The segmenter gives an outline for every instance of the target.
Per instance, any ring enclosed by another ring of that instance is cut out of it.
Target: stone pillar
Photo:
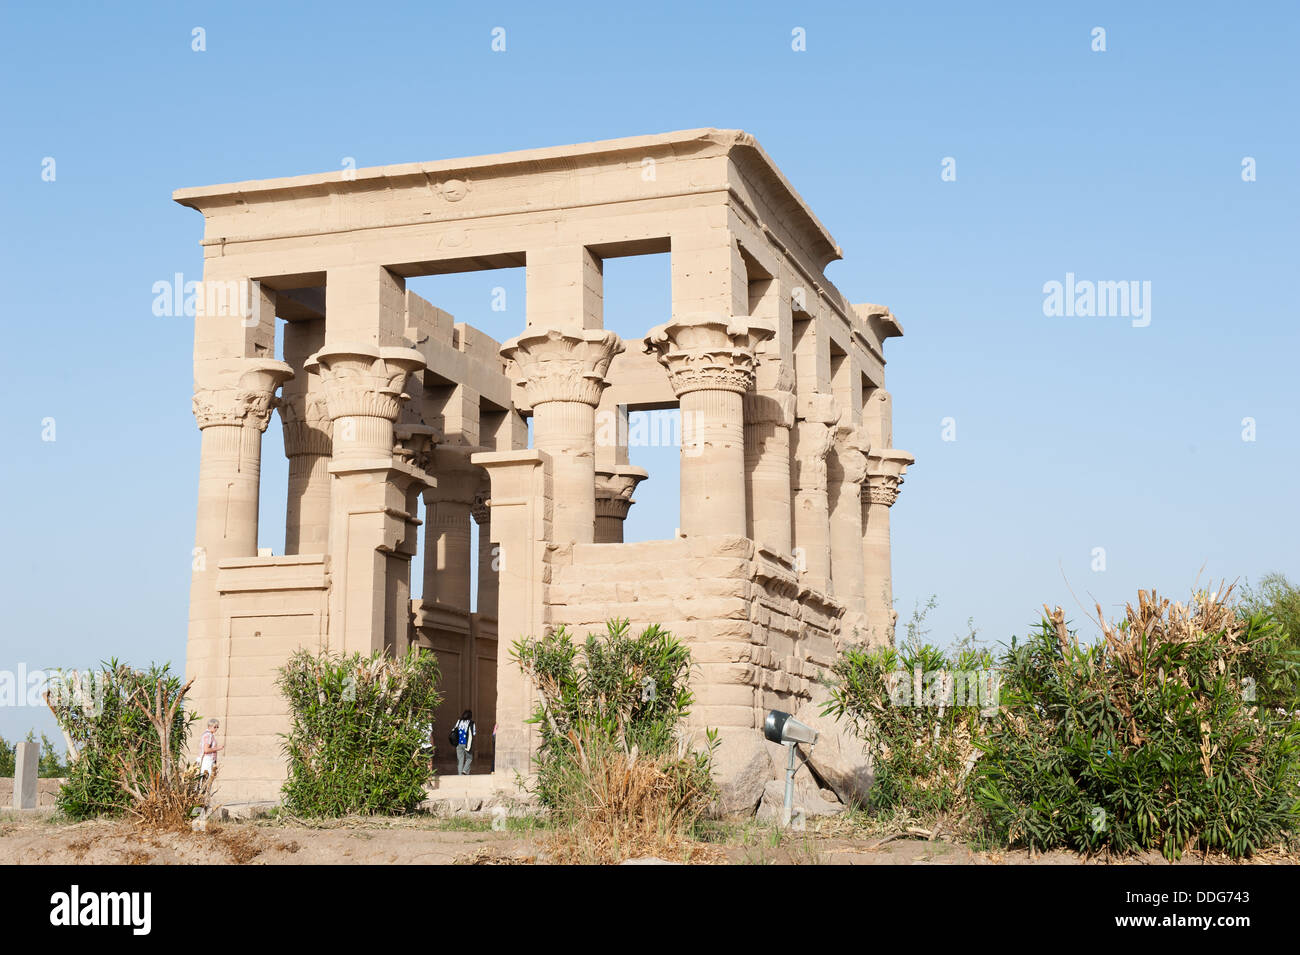
[[[869,439],[860,427],[842,424],[836,429],[832,450],[827,461],[828,496],[830,509],[831,573],[834,594],[859,625],[866,610],[864,599],[864,567],[862,489],[867,473],[866,453],[869,449]]]
[[[323,394],[305,394],[300,392],[285,399],[279,407],[283,427],[284,449],[289,462],[289,471],[286,513],[285,553],[292,555],[306,553],[327,553],[329,540],[330,478],[328,469],[332,447],[332,427]]]
[[[394,455],[399,459],[400,472],[392,478],[405,494],[405,518],[403,535],[397,546],[388,556],[392,633],[386,635],[386,644],[395,654],[405,654],[415,640],[412,593],[411,564],[418,550],[420,521],[418,517],[421,493],[432,484],[433,456],[436,443],[434,428],[409,418],[409,401],[400,414],[394,430],[395,440]],[[416,377],[410,376],[408,386]]]
[[[747,516],[748,536],[783,555],[790,556],[792,545],[791,430],[794,424],[794,376],[789,364],[775,358],[762,361],[757,370],[755,390],[744,395],[745,435],[745,468],[747,483]]]
[[[193,399],[193,410],[202,435],[196,543],[205,550],[210,564],[212,557],[256,556],[257,541],[261,440],[276,401],[275,390],[294,375],[289,365],[275,360],[248,359],[240,363],[234,388],[197,389]]]
[[[39,744],[32,742],[18,742],[15,747],[15,768],[13,780],[13,809],[18,810],[37,809],[38,803]]]
[[[712,313],[693,313],[652,329],[644,340],[645,351],[655,355],[668,372],[671,385],[680,402],[682,441],[681,464],[681,531],[687,536],[726,535],[744,538],[747,534],[743,395],[753,387],[757,344],[773,336],[772,324],[744,316],[730,318]]]
[[[324,345],[325,331],[323,319],[287,322],[284,332],[284,358],[296,370],[295,377],[283,387],[279,410],[283,431],[283,444],[289,467],[285,531],[285,555],[322,554],[328,551],[328,534],[330,479],[328,467],[331,450],[331,424],[319,375],[306,372],[305,365],[309,357]]]
[[[491,540],[500,547],[498,559],[501,594],[497,628],[499,647],[507,648],[520,638],[542,636],[543,625],[546,549],[554,534],[551,524],[553,495],[552,460],[545,452],[534,450],[478,452],[471,461],[487,470],[491,481]],[[536,730],[526,722],[531,716],[535,694],[518,667],[502,652],[497,659],[497,732],[495,772],[503,778],[513,780],[515,771],[527,775],[531,770],[531,755],[536,744]]]
[[[498,616],[499,589],[496,553],[498,546],[493,543],[491,528],[490,481],[488,487],[479,491],[471,508],[471,514],[478,526],[477,581],[478,586],[476,612],[482,616],[494,619]]]
[[[832,445],[835,427],[840,413],[832,395],[814,392],[798,399],[798,416],[793,433],[794,541],[796,565],[807,586],[824,593],[830,592],[830,524],[826,458]]]
[[[396,596],[388,557],[398,551],[409,532],[407,490],[419,476],[407,456],[395,456],[395,423],[399,415],[407,376],[425,366],[423,358],[412,348],[358,344],[333,344],[309,359],[306,370],[320,373],[333,430],[330,532],[330,647],[338,651],[370,653],[392,642]],[[409,614],[409,604],[399,612]]]
[[[528,402],[533,408],[533,437],[535,449],[546,453],[552,460],[555,500],[554,531],[556,543],[591,543],[594,539],[595,511],[595,409],[606,386],[606,374],[613,357],[623,351],[624,344],[614,332],[591,329],[552,329],[527,333],[507,341],[500,350],[513,376],[522,382]]]
[[[471,536],[471,509],[483,479],[482,470],[470,464],[469,450],[439,448],[433,452],[433,474],[435,485],[425,490],[426,524],[423,601],[467,614],[471,606],[472,575]]]
[[[870,645],[875,646],[893,645],[897,614],[893,607],[890,532],[890,509],[897,499],[906,468],[915,461],[910,454],[892,449],[871,450],[867,457],[867,478],[862,497],[863,550],[865,602]]]
[[[632,496],[638,484],[649,476],[644,468],[628,465],[609,467],[596,470],[595,502],[596,506],[595,533],[594,543],[622,543],[624,539],[624,523],[633,502]]]
[[[257,556],[261,440],[275,403],[275,391],[294,374],[287,364],[272,359],[230,359],[212,370],[212,377],[196,388],[192,405],[201,436],[196,528],[193,558],[186,671],[196,680],[192,703],[205,717],[219,712],[219,701],[224,697],[228,658],[221,650],[223,637],[217,585],[218,564],[224,559]]]

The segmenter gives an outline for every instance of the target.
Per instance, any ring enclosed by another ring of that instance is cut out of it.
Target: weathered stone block
[[[13,798],[13,808],[19,810],[36,809],[38,802],[38,780],[39,746],[33,742],[18,742],[15,747],[15,768]]]

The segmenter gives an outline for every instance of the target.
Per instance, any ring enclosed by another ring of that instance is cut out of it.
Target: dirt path
[[[321,829],[250,822],[214,824],[207,832],[147,832],[122,822],[95,821],[73,824],[56,824],[43,819],[15,819],[11,816],[0,823],[0,864],[261,864],[284,865],[311,864],[358,864],[391,865],[469,863],[483,861],[532,861],[539,852],[527,839],[508,832],[440,830],[427,828],[358,826]]]
[[[24,814],[0,813],[0,864],[245,864],[268,865],[333,864],[390,865],[453,864],[525,864],[546,862],[546,833],[453,828],[430,818],[342,820],[317,826],[266,820],[214,824],[205,832],[147,832],[124,822],[96,821],[73,824],[59,821],[47,812]],[[710,849],[703,857],[722,864],[939,865],[1055,865],[1108,864],[1106,859],[1084,859],[1067,852],[1038,853],[1031,858],[1025,851],[980,852],[958,844],[920,839],[807,832],[779,834],[769,829],[752,829]],[[1118,859],[1109,864],[1166,864],[1157,853]],[[1207,864],[1200,856],[1187,856],[1182,864]],[[1296,862],[1282,857],[1255,861]]]

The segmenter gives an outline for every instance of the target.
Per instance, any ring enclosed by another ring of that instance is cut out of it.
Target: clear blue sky
[[[4,76],[0,262],[6,365],[1,381],[0,669],[89,665],[105,657],[183,662],[199,436],[190,411],[192,321],[153,315],[153,282],[201,276],[201,216],[170,201],[173,188],[340,169],[347,156],[366,167],[708,126],[753,132],[845,249],[828,274],[851,300],[889,304],[908,334],[887,344],[897,444],[918,458],[893,514],[895,592],[901,617],[929,593],[939,596],[933,636],[947,642],[970,618],[994,642],[1029,627],[1043,601],[1065,605],[1077,621],[1094,598],[1113,614],[1142,586],[1184,595],[1195,581],[1300,572],[1295,495],[1300,436],[1294,380],[1300,171],[1297,7],[1292,3],[1190,4],[818,4],[360,4],[6,4],[0,19],[0,69]],[[416,282],[420,293],[502,339],[523,326],[519,273]],[[1151,320],[1045,317],[1043,285],[1066,278],[1151,282]],[[609,264],[609,326],[633,336],[665,318],[668,266],[657,257]],[[676,489],[670,454],[637,458],[655,472],[632,512],[631,538],[671,534]],[[274,424],[264,447],[263,545],[282,549],[284,462]],[[53,727],[41,711],[0,707],[0,735]],[[507,313],[488,310],[492,285],[511,289]],[[1258,181],[1242,182],[1242,157],[1255,157]],[[491,51],[491,30],[506,28],[506,52]],[[956,159],[957,181],[941,181],[943,157]],[[1106,53],[1091,51],[1095,26],[1106,28]],[[806,29],[807,51],[791,50],[793,28]],[[1094,547],[1106,548],[1106,571],[1092,570]],[[942,420],[955,418],[957,441],[943,441]],[[191,50],[193,28],[205,29],[206,51]],[[1241,440],[1245,417],[1256,420],[1256,441]],[[44,418],[54,418],[56,441],[42,441]],[[54,182],[41,179],[46,156],[56,160]]]

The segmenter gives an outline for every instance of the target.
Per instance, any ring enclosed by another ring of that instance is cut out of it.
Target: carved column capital
[[[285,457],[291,458],[301,455],[318,455],[329,456],[332,452],[332,423],[323,394],[316,393],[297,394],[280,398],[278,408],[283,427]]]
[[[843,483],[861,486],[868,476],[868,461],[867,456],[870,449],[870,439],[861,427],[840,423],[835,430],[833,443],[836,474],[836,478]]]
[[[607,384],[606,376],[612,358],[624,350],[624,343],[615,332],[598,329],[549,329],[544,331],[529,332],[511,339],[502,346],[500,353],[511,375],[522,383],[529,403],[535,406],[549,401],[572,401],[596,407]]]
[[[490,488],[482,488],[475,496],[471,506],[471,515],[478,526],[482,528],[489,524],[491,519]]]
[[[306,364],[307,370],[319,372],[323,383],[328,412],[332,420],[344,417],[374,417],[396,422],[403,402],[407,397],[404,390],[408,376],[426,365],[424,359],[415,349],[393,346],[376,347],[366,344],[332,345],[309,357]]]
[[[678,397],[694,391],[718,390],[744,394],[750,390],[754,381],[758,344],[774,336],[772,323],[746,316],[730,317],[713,313],[693,313],[653,328],[643,341],[644,352],[654,355],[668,372],[671,386]]]
[[[294,377],[293,369],[284,362],[268,359],[243,359],[221,376],[230,383],[212,386],[196,386],[192,401],[192,409],[200,430],[214,426],[241,426],[252,425],[264,432],[278,400],[275,394],[280,385]]]
[[[436,427],[419,423],[400,422],[394,426],[394,454],[399,457],[408,459],[419,468],[426,471],[431,469],[434,454],[438,444]]]
[[[638,484],[649,476],[645,469],[635,466],[623,465],[605,469],[597,469],[595,473],[595,500],[597,517],[615,517],[619,519],[625,519],[633,502],[632,496]]]
[[[883,504],[891,507],[896,501],[908,466],[915,462],[913,456],[906,452],[893,449],[871,450],[867,456],[867,480],[863,487],[864,502],[872,504]]]

